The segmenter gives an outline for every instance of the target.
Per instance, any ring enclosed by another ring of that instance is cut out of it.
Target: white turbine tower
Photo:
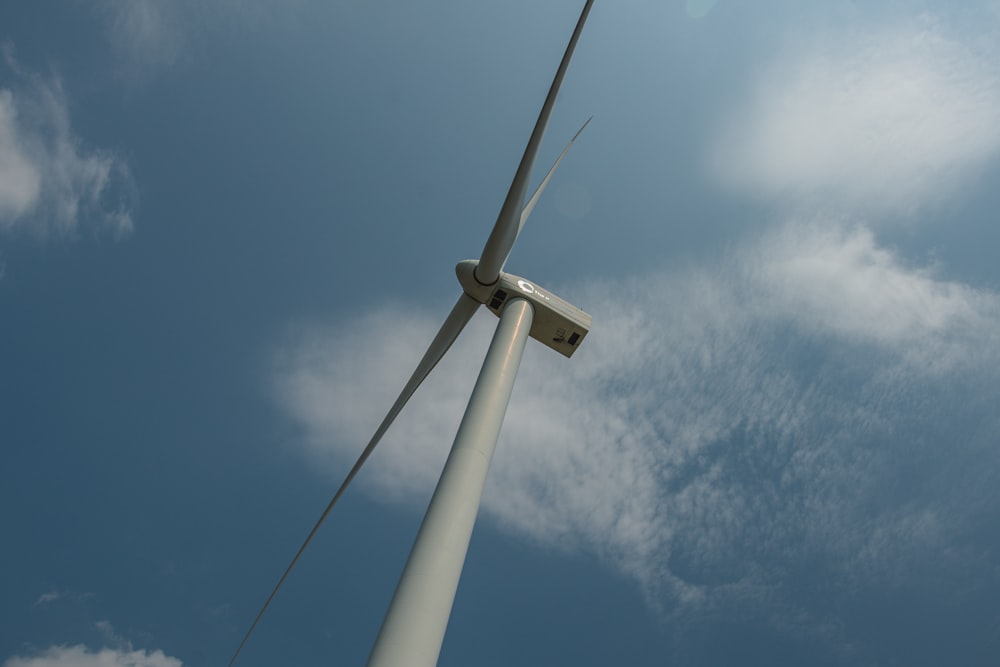
[[[526,279],[501,271],[522,228],[554,172],[583,128],[575,134],[527,202],[528,185],[539,147],[560,87],[594,0],[587,0],[568,44],[496,222],[478,260],[463,260],[455,268],[463,292],[392,407],[310,532],[260,610],[228,665],[232,666],[275,595],[329,513],[410,397],[451,346],[481,304],[499,316],[499,323],[432,499],[368,660],[368,667],[433,667],[437,661],[472,532],[488,470],[526,341],[530,336],[570,358],[589,331],[591,316]]]

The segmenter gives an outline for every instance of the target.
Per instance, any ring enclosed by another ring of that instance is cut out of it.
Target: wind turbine
[[[228,664],[232,667],[270,603],[332,509],[413,393],[447,352],[481,304],[500,318],[456,437],[368,661],[368,667],[433,667],[437,662],[488,471],[528,336],[571,358],[589,331],[592,316],[528,280],[502,270],[519,234],[553,174],[588,121],[577,131],[530,198],[526,200],[532,169],[555,101],[594,0],[586,0],[541,110],[498,217],[479,259],[460,261],[455,270],[463,292],[391,408],[304,541],[262,607]]]

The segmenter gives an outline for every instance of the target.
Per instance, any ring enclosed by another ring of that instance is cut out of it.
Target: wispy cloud
[[[66,96],[59,78],[54,75],[48,78],[23,70],[15,60],[12,46],[8,44],[3,50],[6,67],[12,75],[12,86],[0,89],[0,231],[26,230],[40,237],[72,234],[84,226],[106,230],[117,237],[132,232],[132,182],[128,167],[124,160],[111,151],[85,148],[82,141],[72,130]]]
[[[570,362],[529,345],[484,500],[485,513],[505,528],[557,549],[588,549],[639,581],[654,602],[670,608],[713,605],[722,597],[773,594],[785,576],[819,558],[842,581],[906,568],[917,553],[945,558],[947,541],[965,529],[952,512],[964,493],[911,484],[907,474],[927,475],[896,465],[897,458],[919,459],[943,479],[998,474],[1000,461],[982,454],[1000,379],[1000,296],[943,279],[928,268],[912,267],[876,244],[867,230],[800,225],[790,227],[709,265],[591,287],[578,300],[595,314],[595,327],[584,349]],[[363,445],[433,332],[435,324],[427,314],[386,309],[342,327],[301,331],[292,336],[278,363],[277,396],[303,430],[304,441],[336,478]],[[363,475],[362,485],[405,504],[428,495],[444,460],[489,335],[490,318],[482,316],[416,396]],[[1000,508],[998,493],[989,493],[974,502]]]
[[[132,647],[131,643],[122,635],[117,632],[110,621],[105,619],[95,622],[95,627],[103,637],[105,642],[114,646],[131,651]]]
[[[39,653],[29,656],[17,656],[9,658],[3,663],[3,667],[182,667],[182,662],[175,658],[167,656],[160,650],[153,651],[103,648],[94,652],[82,645],[73,646],[53,646]]]
[[[160,0],[136,0],[124,3],[108,0],[96,6],[104,15],[106,21],[105,26],[110,43],[122,58],[123,65],[131,76],[145,75],[156,69],[174,64],[183,52],[186,35],[182,13],[189,3],[175,2],[164,2]]]
[[[59,600],[62,596],[60,592],[55,590],[52,590],[41,594],[34,604],[36,606],[48,604],[55,601]]]
[[[868,31],[812,35],[778,51],[743,99],[735,104],[712,152],[711,166],[715,174],[727,184],[752,193],[868,213],[909,213],[949,195],[976,167],[996,156],[1000,145],[1000,78],[994,66],[999,23],[994,15],[984,11],[977,35],[956,34],[945,21],[926,15]]]
[[[127,79],[144,81],[165,69],[191,61],[204,45],[206,39],[215,40],[236,30],[271,30],[297,20],[298,10],[301,0],[288,0],[279,6],[259,0],[227,0],[223,2],[205,2],[197,0],[135,0],[128,2],[104,0],[92,4],[93,9],[102,17],[106,37],[111,48],[117,57],[117,73]]]

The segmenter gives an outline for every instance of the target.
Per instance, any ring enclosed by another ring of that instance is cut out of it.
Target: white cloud
[[[17,112],[11,92],[7,90],[0,90],[0,220],[11,220],[21,216],[34,205],[39,196],[41,188],[41,176],[24,153],[16,128]]]
[[[940,550],[964,524],[954,510],[973,496],[937,487],[910,487],[897,461],[918,459],[927,467],[918,474],[941,478],[1000,470],[998,458],[978,459],[998,395],[1000,297],[939,278],[930,269],[910,267],[875,242],[867,230],[808,226],[787,229],[704,268],[681,270],[588,288],[580,299],[596,317],[585,347],[570,361],[529,344],[484,498],[484,512],[506,528],[550,547],[589,550],[640,582],[653,600],[708,605],[721,596],[743,596],[771,589],[807,558],[822,558],[842,579],[889,571],[916,552]],[[309,330],[292,336],[278,363],[278,398],[303,429],[304,439],[337,480],[357,455],[434,332],[436,322],[424,314],[386,309],[339,328]],[[360,479],[361,484],[403,504],[426,500],[441,467],[481,360],[492,319],[480,316],[407,407]],[[975,500],[996,508],[1000,499],[994,494]]]
[[[72,131],[67,100],[58,77],[49,79],[23,71],[13,59],[12,48],[3,49],[7,66],[14,75],[14,87],[0,89],[0,231],[27,230],[39,236],[72,234],[85,224],[122,236],[132,231],[131,194],[132,183],[127,165],[120,157],[107,150],[87,150]]]
[[[3,667],[182,667],[182,662],[175,658],[167,656],[160,650],[153,651],[104,648],[95,652],[82,645],[73,646],[53,646],[35,655],[28,657],[17,656],[9,658],[3,663]]]
[[[804,228],[789,227],[765,237],[762,253],[744,268],[754,274],[754,283],[770,296],[767,305],[774,315],[794,320],[801,328],[894,347],[904,356],[927,368],[940,363],[948,370],[955,360],[951,356],[967,349],[966,330],[988,335],[993,324],[1000,319],[995,295],[963,284],[937,279],[932,268],[908,267],[893,253],[877,246],[873,233],[862,227],[847,229],[836,225],[816,226]]]
[[[1000,146],[1000,77],[995,70],[997,21],[987,13],[979,26],[980,36],[956,35],[942,21],[926,16],[860,34],[845,31],[811,38],[779,51],[771,64],[756,81],[747,99],[735,104],[713,150],[711,162],[714,173],[729,185],[765,196],[875,213],[908,213],[948,195],[986,161],[995,157]]]
[[[3,663],[3,667],[182,667],[182,661],[166,655],[162,650],[151,651],[134,649],[131,642],[118,633],[109,621],[101,620],[94,624],[106,643],[113,644],[115,648],[106,647],[95,651],[81,644],[72,646],[54,645],[44,650],[35,652],[31,655],[10,657]],[[42,595],[42,598],[54,596],[53,600],[62,597],[55,591]]]

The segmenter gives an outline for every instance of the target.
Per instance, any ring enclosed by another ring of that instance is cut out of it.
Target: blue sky
[[[544,170],[588,116],[595,116],[548,187],[507,265],[592,313],[593,330],[571,361],[529,343],[495,458],[440,664],[829,665],[987,665],[1000,650],[1000,416],[1000,271],[997,266],[1000,159],[1000,6],[995,2],[597,2],[579,45],[539,157]],[[208,666],[225,664],[269,590],[406,379],[459,291],[452,267],[482,250],[582,2],[355,2],[144,2],[6,3],[0,10],[0,513],[0,663],[3,667]],[[240,658],[240,665],[364,662],[461,415],[494,323],[482,312],[408,406],[286,584]]]

